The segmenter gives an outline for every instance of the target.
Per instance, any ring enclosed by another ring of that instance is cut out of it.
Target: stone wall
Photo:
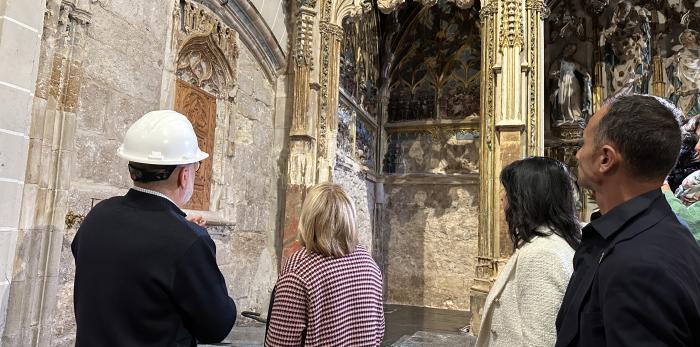
[[[359,243],[365,246],[372,255],[374,246],[375,220],[375,182],[369,178],[367,173],[360,169],[360,167],[352,160],[339,154],[336,163],[333,174],[333,181],[344,188],[355,204],[357,216],[357,226]]]
[[[0,345],[3,345],[7,309],[11,283],[14,279],[15,248],[19,234],[20,210],[29,142],[29,126],[31,118],[30,111],[37,73],[40,38],[43,19],[44,0],[8,0],[0,2],[0,56],[2,60],[0,67],[0,129],[0,193],[0,267]]]
[[[74,344],[75,328],[72,303],[74,264],[70,246],[81,219],[98,200],[124,193],[131,184],[125,162],[116,156],[116,151],[128,126],[148,111],[172,107],[174,89],[167,86],[173,81],[177,51],[170,48],[175,0],[159,0],[145,2],[108,1],[92,7],[92,16],[85,44],[84,74],[76,115],[75,149],[71,167],[71,186],[67,197],[68,215],[60,253],[58,283],[51,290],[57,294],[57,302],[52,314],[52,345],[69,346]],[[281,155],[284,121],[280,121],[276,105],[285,106],[285,101],[277,99],[277,81],[270,81],[246,45],[238,39],[238,56],[232,61],[237,89],[230,99],[217,101],[217,124],[214,149],[210,156],[213,163],[211,203],[210,211],[187,211],[192,214],[202,214],[212,222],[209,231],[217,246],[217,260],[239,310],[266,311],[270,292],[277,277],[278,256],[276,250],[277,211],[281,180]],[[240,318],[239,323],[246,324],[246,319]]]
[[[473,281],[478,239],[478,178],[472,177],[455,178],[434,176],[406,179],[407,178],[387,177],[385,183],[385,201],[382,218],[381,233],[386,262],[384,271],[387,284],[386,301],[390,303],[461,310],[469,310],[469,290]]]
[[[92,17],[84,39],[85,58],[83,64],[84,73],[77,107],[75,111],[77,122],[75,133],[74,148],[70,169],[70,187],[66,203],[69,216],[76,216],[74,222],[66,225],[61,251],[58,282],[55,289],[57,300],[52,317],[52,332],[51,345],[70,346],[74,344],[75,324],[72,302],[74,271],[74,261],[69,247],[82,218],[98,200],[125,193],[131,184],[125,162],[116,155],[116,151],[131,123],[147,112],[159,108],[161,84],[168,23],[173,4],[171,0],[158,0],[151,2],[105,2],[91,8]]]

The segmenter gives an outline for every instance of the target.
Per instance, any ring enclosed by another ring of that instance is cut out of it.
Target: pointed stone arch
[[[233,33],[227,33],[231,29],[215,30],[213,26],[207,34],[195,34],[186,39],[178,53],[176,77],[221,99],[232,97],[235,86],[234,70],[230,61],[236,59],[238,54]],[[221,35],[232,36],[230,44],[234,46],[226,55],[218,44],[223,41]]]

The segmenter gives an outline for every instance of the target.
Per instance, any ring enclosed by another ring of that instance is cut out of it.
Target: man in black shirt
[[[584,132],[584,142],[577,154],[579,183],[594,192],[600,211],[592,216],[592,222],[583,229],[582,242],[574,257],[574,271],[557,318],[557,346],[700,346],[700,249],[688,230],[675,216],[659,188],[678,157],[680,146],[680,130],[674,116],[675,108],[659,98],[641,95],[617,97],[604,105],[591,119]]]
[[[124,196],[114,197],[101,202],[90,211],[78,231],[72,245],[76,266],[74,305],[77,325],[76,346],[195,346],[197,342],[212,343],[222,341],[232,328],[236,317],[236,308],[216,263],[215,246],[205,228],[188,220],[180,207],[186,204],[192,195],[195,174],[199,167],[199,162],[209,156],[198,148],[197,139],[192,126],[185,116],[173,111],[154,111],[145,115],[130,127],[118,152],[121,157],[129,160],[129,170],[135,186]]]

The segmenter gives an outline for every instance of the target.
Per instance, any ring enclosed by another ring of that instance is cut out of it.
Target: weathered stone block
[[[8,130],[25,134],[29,133],[30,110],[32,99],[30,93],[16,89],[8,87],[4,85],[0,85],[0,105],[4,105],[0,113],[0,129]]]
[[[158,108],[156,103],[134,98],[124,93],[112,92],[109,96],[109,101],[107,105],[104,126],[104,133],[107,138],[121,142],[129,127],[146,113]]]
[[[469,309],[468,289],[473,281],[478,239],[478,185],[437,184],[433,185],[417,184],[386,185],[387,194],[381,231],[387,250],[386,261],[388,288],[387,301],[401,304],[465,310]]]
[[[42,23],[44,18],[43,14],[45,7],[45,1],[39,0],[8,0],[0,2],[0,16],[4,16],[9,17],[41,32]]]
[[[86,41],[86,50],[91,58],[84,62],[85,79],[97,79],[101,81],[106,85],[133,98],[137,98],[151,102],[157,107],[159,98],[162,73],[161,69],[145,66],[139,61],[123,53],[105,45],[98,41],[88,38]],[[145,51],[153,47],[140,47]]]
[[[172,16],[173,6],[178,2],[170,0],[138,1],[123,0],[111,0],[107,1],[101,1],[105,7],[105,12],[111,14],[115,14],[120,18],[129,23],[131,25],[123,25],[119,28],[127,27],[138,28],[142,28],[146,33],[150,33],[155,41],[162,42],[165,37],[168,25]],[[106,17],[96,9],[93,5],[94,17]]]
[[[17,183],[12,182],[0,181],[0,195],[3,199],[0,199],[0,227],[11,228],[17,228],[19,221],[19,216],[22,194],[22,185]]]
[[[0,308],[6,308],[5,304],[7,296],[3,294],[8,294],[4,290],[9,289],[9,282],[12,278],[13,271],[12,266],[14,259],[16,246],[18,235],[18,230],[4,230],[0,231],[0,275],[4,279],[0,281]]]
[[[84,130],[102,132],[109,98],[109,91],[105,87],[93,80],[89,79],[81,85],[81,96],[78,110],[76,114],[78,118],[78,128]]]
[[[24,181],[25,172],[29,142],[28,138],[18,135],[0,132],[0,143],[3,143],[0,147],[0,178]]]
[[[39,36],[38,32],[33,31],[19,25],[4,18],[0,18],[0,50],[0,54],[3,58],[3,62],[0,66],[0,81],[6,82],[28,90],[33,91],[36,80],[35,65],[39,44]]]

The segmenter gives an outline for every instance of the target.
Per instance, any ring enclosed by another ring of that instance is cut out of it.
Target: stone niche
[[[469,310],[468,291],[473,282],[478,240],[478,216],[479,188],[477,176],[455,178],[415,177],[408,178],[387,177],[385,181],[385,201],[382,213],[381,235],[385,254],[384,275],[387,282],[386,301],[390,303],[460,310]]]

